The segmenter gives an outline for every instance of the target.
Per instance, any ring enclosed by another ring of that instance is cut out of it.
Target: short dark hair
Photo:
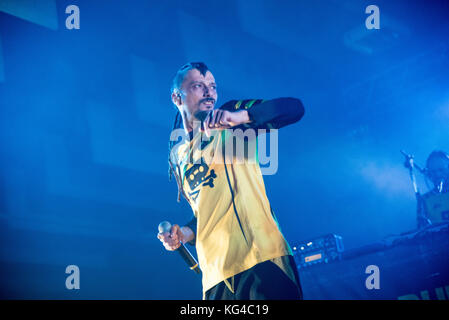
[[[189,62],[181,67],[177,72],[173,80],[173,81],[171,89],[172,94],[175,90],[179,90],[181,86],[187,72],[193,69],[197,69],[203,76],[205,76],[207,71],[209,71],[209,70],[206,64],[202,62]]]

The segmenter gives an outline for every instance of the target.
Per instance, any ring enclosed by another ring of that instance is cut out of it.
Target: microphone
[[[400,151],[404,156],[406,159],[404,163],[404,166],[409,169],[411,169],[415,168],[424,175],[428,176],[428,172],[427,168],[422,168],[414,162],[414,156],[406,153],[404,150],[400,150]]]
[[[198,263],[188,249],[181,243],[180,247],[176,250],[184,260],[190,268],[192,270],[196,273],[200,275],[201,271],[198,265]],[[158,229],[159,233],[171,232],[172,225],[168,221],[164,221],[159,224]]]

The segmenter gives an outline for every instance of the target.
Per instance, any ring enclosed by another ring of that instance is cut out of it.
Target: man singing
[[[171,232],[159,233],[158,237],[167,250],[175,250],[183,243],[189,243],[196,246],[199,264],[202,271],[203,299],[211,300],[302,299],[302,292],[296,265],[293,258],[291,249],[280,230],[277,220],[268,200],[258,159],[248,146],[252,140],[243,138],[245,147],[244,159],[251,158],[256,161],[236,161],[237,156],[232,152],[225,151],[228,141],[240,139],[231,133],[236,129],[253,130],[257,142],[259,129],[278,129],[298,121],[304,116],[304,108],[300,100],[293,98],[281,98],[270,100],[250,100],[230,101],[216,109],[217,89],[214,77],[206,65],[200,62],[186,64],[178,71],[173,81],[171,98],[178,111],[173,129],[184,127],[186,139],[175,146],[176,141],[170,140],[169,151],[170,178],[174,175],[178,185],[178,203],[182,194],[192,207],[193,219],[184,226],[173,225]]]

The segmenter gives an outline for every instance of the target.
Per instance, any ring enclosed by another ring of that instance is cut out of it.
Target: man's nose
[[[210,97],[210,92],[208,88],[206,87],[208,86],[204,86],[203,96],[208,97]]]

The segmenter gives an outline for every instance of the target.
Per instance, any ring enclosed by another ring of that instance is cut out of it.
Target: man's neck
[[[197,119],[194,115],[190,115],[190,117],[187,113],[183,113],[182,116],[184,129],[186,134],[191,136],[201,129],[202,124],[201,120]]]

